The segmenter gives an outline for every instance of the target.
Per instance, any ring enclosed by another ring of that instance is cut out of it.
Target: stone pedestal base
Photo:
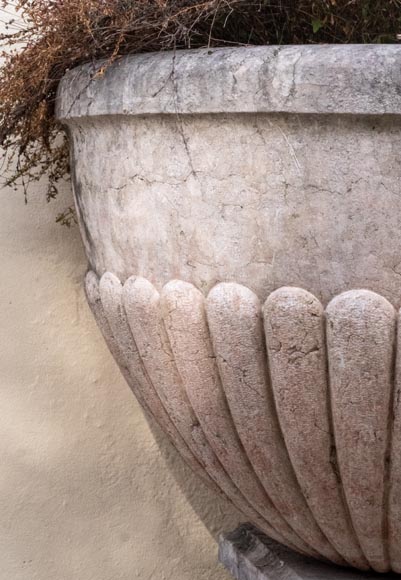
[[[377,574],[373,572],[361,572],[324,563],[298,554],[270,539],[250,524],[243,524],[234,531],[222,534],[219,539],[219,560],[236,580],[371,580],[401,580],[401,575],[393,574]]]

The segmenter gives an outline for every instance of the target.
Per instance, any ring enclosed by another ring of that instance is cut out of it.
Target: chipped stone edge
[[[236,580],[380,580],[396,579],[397,575],[393,573],[387,574],[380,574],[372,572],[362,572],[319,561],[298,554],[269,538],[250,523],[244,523],[231,532],[219,534],[218,560]]]

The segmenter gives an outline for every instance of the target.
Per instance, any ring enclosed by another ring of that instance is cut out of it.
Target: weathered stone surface
[[[89,84],[88,80],[104,63],[85,65],[69,72],[62,81],[57,109],[58,118],[68,121],[85,117],[121,115],[233,113],[330,113],[367,115],[386,114],[399,114],[401,107],[401,93],[397,90],[401,80],[401,51],[398,45],[269,46],[191,50],[129,56],[119,61],[108,71]]]
[[[131,333],[122,303],[122,286],[119,280],[112,274],[105,274],[102,278],[99,285],[99,296],[102,307],[100,320],[104,323],[103,315],[107,321],[105,331],[108,343],[112,345],[112,351],[120,367],[124,368],[124,373],[138,400],[142,406],[160,425],[184,458],[194,471],[199,474],[208,485],[217,490],[210,477],[194,457],[172,422],[161,402],[145,370],[136,345]],[[95,289],[93,276],[90,276],[89,281],[94,296]],[[95,315],[100,312],[100,306],[96,306]],[[89,287],[86,294],[90,295]]]
[[[391,448],[389,472],[389,514],[388,518],[389,550],[392,569],[401,574],[401,544],[400,540],[401,536],[401,315],[399,311],[398,316],[397,327],[396,363],[395,368],[395,380],[392,409],[390,411],[390,420],[392,413],[393,425],[391,436]]]
[[[387,509],[387,489],[389,450],[391,399],[394,382],[394,354],[396,315],[395,309],[384,298],[366,290],[358,290],[345,293],[333,299],[327,308],[327,340],[332,410],[338,461],[346,500],[360,544],[371,566],[382,573],[390,568],[387,544],[387,523],[384,515]]]
[[[221,535],[219,541],[219,560],[236,580],[380,580],[394,580],[398,577],[392,574],[359,573],[343,567],[333,566],[297,554],[275,542],[249,524],[244,524],[232,532]]]
[[[121,60],[91,82],[91,65],[70,72],[61,84],[56,111],[71,133],[74,189],[81,231],[92,271],[87,278],[87,297],[113,354],[143,408],[157,420],[190,465],[215,489],[221,490],[246,516],[270,537],[303,554],[358,568],[401,571],[401,441],[399,340],[396,336],[396,311],[401,305],[400,183],[401,171],[401,46],[355,46],[257,47],[132,56]]]
[[[282,537],[274,531],[251,505],[235,485],[228,475],[211,447],[193,410],[177,367],[164,324],[160,304],[160,296],[151,283],[142,278],[131,277],[124,285],[124,304],[128,322],[146,371],[163,404],[171,419],[202,466],[219,487],[241,511],[258,524],[259,527],[279,540],[284,541]]]
[[[255,471],[269,496],[281,514],[298,535],[322,554],[335,561],[341,560],[318,526],[298,485],[294,471],[288,459],[286,447],[279,425],[268,372],[260,302],[254,293],[242,286],[232,283],[217,285],[209,294],[207,304],[208,321],[221,379],[236,429]]]
[[[74,143],[75,189],[85,246],[92,268],[99,275],[112,270],[123,282],[134,273],[150,280],[157,288],[175,278],[192,282],[201,290],[208,291],[216,282],[233,280],[251,287],[262,301],[277,287],[292,285],[307,289],[326,304],[337,293],[354,288],[366,288],[380,293],[396,306],[400,305],[401,252],[398,245],[401,198],[398,193],[401,170],[401,122],[399,117],[366,118],[333,116],[228,115],[224,116],[185,116],[179,125],[175,116],[84,118],[72,133]]]
[[[179,281],[172,281],[163,288],[161,308],[167,332],[178,369],[190,401],[206,436],[220,461],[234,483],[255,509],[284,539],[302,550],[308,551],[308,546],[303,543],[286,523],[269,499],[252,468],[250,461],[243,449],[232,419],[221,383],[207,325],[204,297],[200,291],[190,284]]]
[[[272,293],[265,303],[264,312],[266,338],[271,377],[277,412],[285,442],[297,479],[310,508],[322,530],[348,563],[362,569],[369,567],[355,535],[342,495],[341,480],[338,472],[334,436],[331,423],[326,353],[324,312],[322,306],[314,296],[300,288],[282,288]]]
[[[401,72],[401,46],[256,47],[184,53],[132,56],[117,63],[102,77],[91,83],[88,67],[72,73],[60,87],[58,117],[70,127],[75,192],[85,246],[92,269],[100,276],[108,270],[124,281],[134,273],[150,280],[160,293],[161,286],[175,278],[190,282],[203,291],[209,291],[216,282],[233,280],[249,286],[263,302],[277,287],[292,285],[307,289],[325,304],[335,295],[354,288],[366,288],[381,294],[398,308],[400,300],[401,253],[399,239],[401,151]]]

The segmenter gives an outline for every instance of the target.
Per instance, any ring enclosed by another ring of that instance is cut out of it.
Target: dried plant
[[[26,196],[31,180],[38,180],[46,174],[48,181],[47,198],[51,200],[57,193],[57,183],[69,174],[67,138],[54,117],[54,104],[58,83],[66,71],[82,63],[102,58],[109,63],[123,55],[141,52],[223,45],[372,42],[396,42],[401,28],[401,0],[186,0],[5,0],[1,3],[0,18],[8,25],[1,37],[3,65],[0,71],[0,144],[4,151],[3,173],[7,175],[7,166],[14,168],[6,180],[7,184],[15,187],[22,184]],[[71,213],[58,217],[61,223],[70,223]],[[19,14],[17,18],[11,17],[14,10]]]

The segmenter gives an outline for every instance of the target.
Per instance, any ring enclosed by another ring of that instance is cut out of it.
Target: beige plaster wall
[[[229,578],[216,561],[217,546],[211,535],[236,523],[237,514],[223,500],[216,500],[188,470],[168,445],[160,451],[136,401],[123,380],[97,329],[85,301],[82,285],[86,264],[77,227],[71,231],[54,223],[56,214],[70,203],[68,188],[58,201],[46,204],[42,188],[33,192],[26,207],[22,194],[0,189],[0,410],[0,580],[131,580],[135,578],[163,580],[223,580]]]

